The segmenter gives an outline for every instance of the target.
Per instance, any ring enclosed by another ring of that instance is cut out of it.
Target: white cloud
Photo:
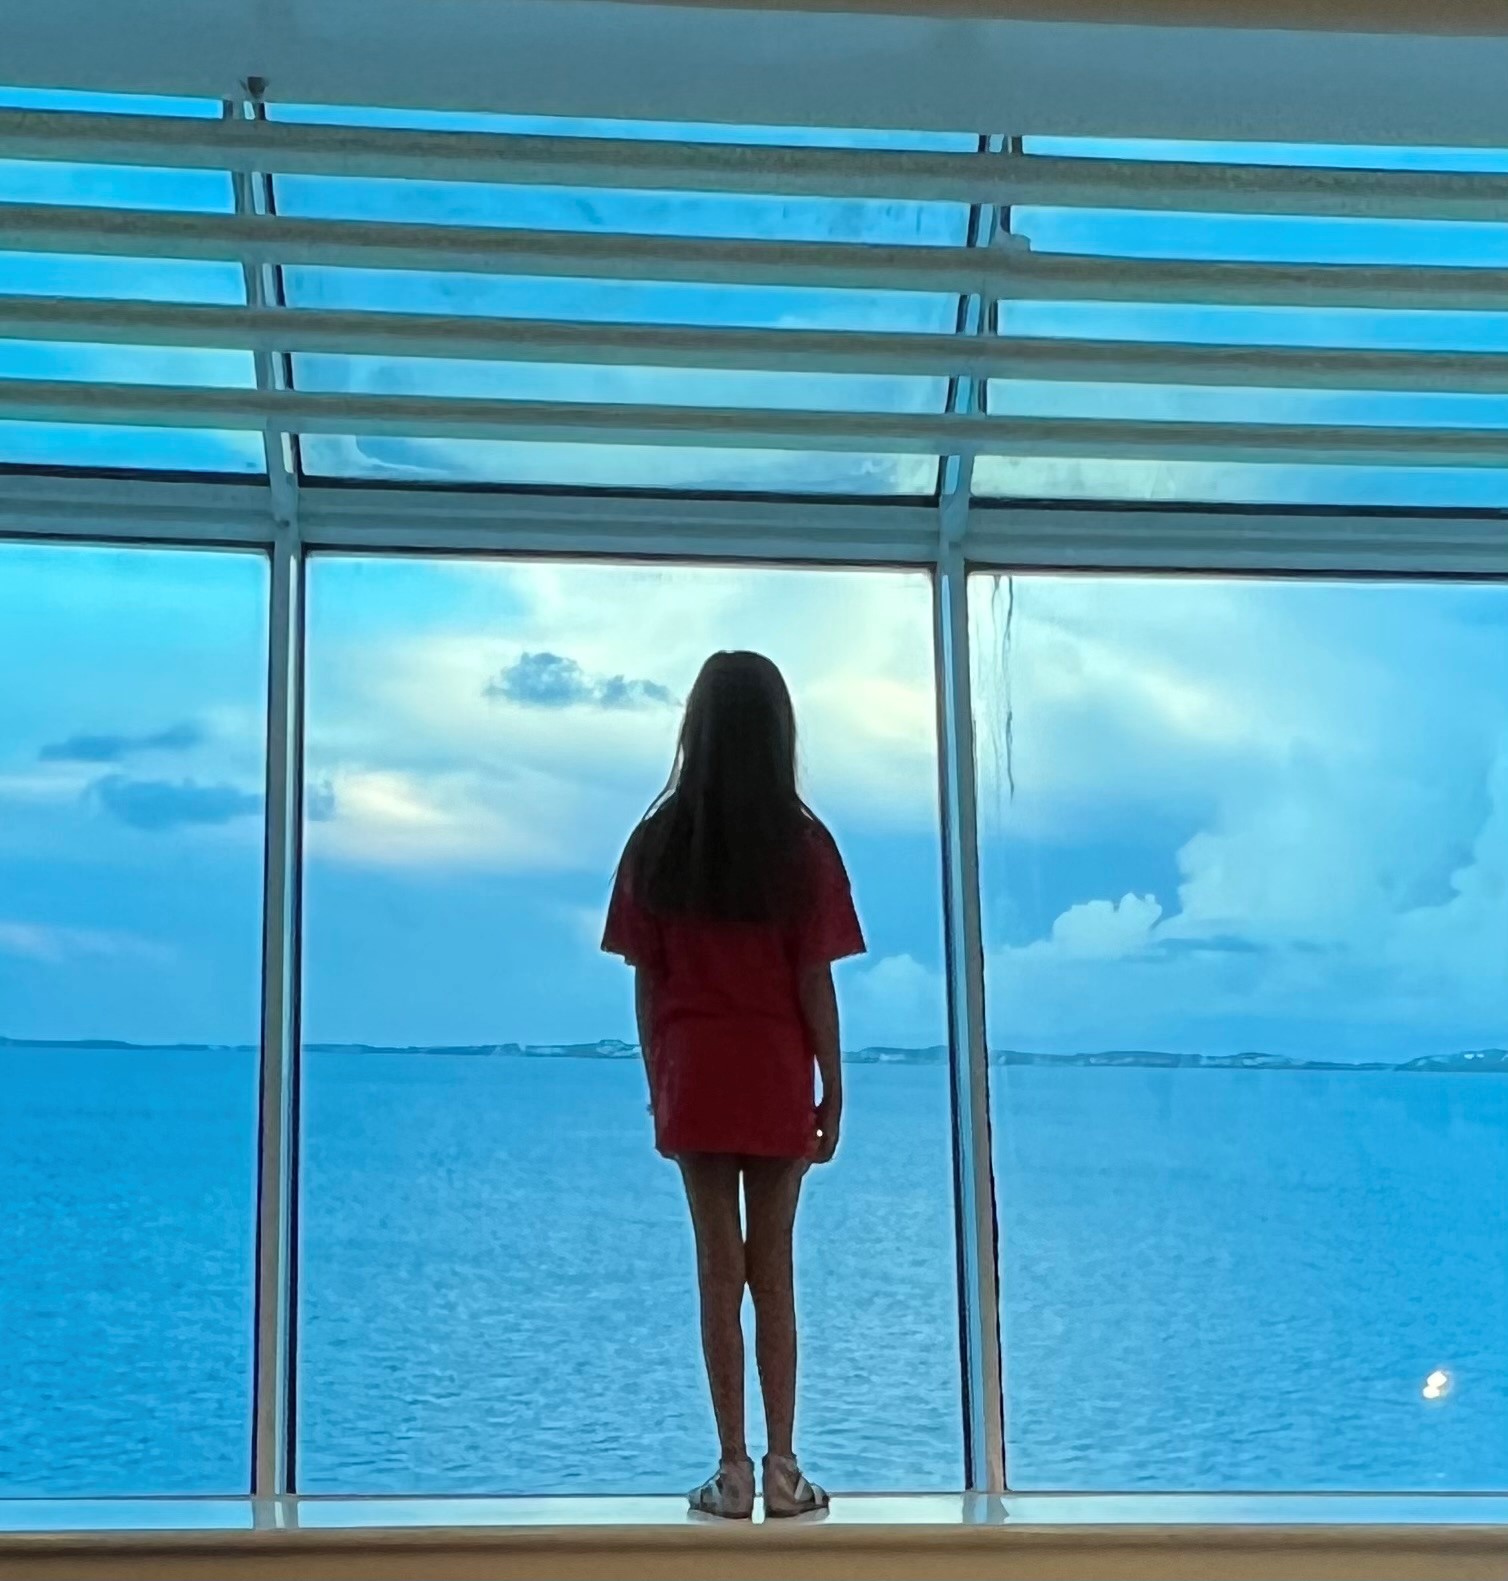
[[[1504,659],[1491,631],[1457,619],[1445,601],[1401,587],[1178,579],[1014,578],[1014,620],[1004,583],[979,578],[973,587],[976,687],[984,811],[1023,832],[1077,835],[1113,819],[1182,812],[1203,816],[1243,786],[1263,797],[1308,766],[1334,777],[1429,763],[1436,739],[1455,753],[1480,754],[1480,729],[1503,716]],[[1012,718],[1016,798],[1007,802],[1005,721]]]
[[[849,967],[840,972],[843,1018],[843,1042],[849,1048],[880,1046],[929,1046],[947,1040],[946,1000],[940,976],[908,954],[896,954]]]
[[[914,576],[618,566],[471,563],[416,567],[415,609],[440,590],[465,590],[468,610],[443,627],[406,633],[401,611],[381,630],[346,636],[333,616],[356,593],[322,588],[322,629],[311,646],[310,771],[335,790],[337,817],[314,833],[315,849],[349,862],[475,862],[494,868],[604,868],[669,771],[678,719],[674,709],[540,709],[487,693],[489,681],[528,651],[564,655],[592,675],[630,674],[685,697],[705,656],[719,647],[760,647],[781,662],[797,696],[809,795],[837,822],[931,829],[936,817],[934,725],[928,588]]]
[[[576,866],[571,828],[572,811],[578,804],[572,787],[541,783],[539,777],[462,769],[419,774],[402,770],[339,768],[329,774],[336,815],[310,824],[306,836],[311,855],[381,867],[494,869],[506,872]]]
[[[1177,853],[1180,881],[1166,908],[1153,895],[1078,903],[1057,916],[1045,938],[992,952],[988,966],[992,1040],[999,1046],[1039,1047],[1059,1051],[1121,1046],[1228,1048],[1264,1043],[1306,1053],[1399,1053],[1503,1041],[1508,1031],[1508,742],[1505,736],[1491,769],[1486,807],[1463,817],[1471,835],[1454,865],[1440,831],[1419,825],[1408,787],[1394,797],[1375,782],[1355,795],[1326,795],[1322,783],[1304,780],[1271,799],[1239,794]]]
[[[1021,581],[1008,642],[1003,595],[978,582],[974,602],[987,878],[1006,894],[1062,893],[1057,915],[989,958],[993,1042],[1078,1049],[1139,1043],[1203,1046],[1298,1038],[1363,1054],[1378,1037],[1464,1043],[1508,1026],[1508,766],[1508,661],[1500,619],[1463,615],[1453,593],[1396,587],[1041,577]],[[921,579],[883,575],[489,562],[416,568],[416,612],[438,587],[458,594],[455,618],[329,621],[312,649],[311,770],[334,784],[339,817],[312,832],[316,848],[348,861],[608,872],[629,826],[664,781],[676,725],[673,710],[547,710],[486,696],[487,681],[526,651],[565,654],[590,674],[640,676],[684,697],[705,654],[719,646],[763,647],[784,666],[799,700],[810,796],[840,826],[928,834],[936,825],[929,593]],[[843,973],[850,1042],[934,1042],[942,1023],[942,985],[913,955],[893,954]],[[1087,849],[1126,852],[1153,865],[1100,887],[1075,854]],[[1002,783],[1007,708],[1013,719],[1014,799]],[[860,892],[881,875],[855,873]]]
[[[159,943],[126,933],[56,926],[0,919],[0,953],[46,965],[63,965],[80,958],[127,960],[164,964],[172,960],[173,952]]]
[[[1399,914],[1387,938],[1387,961],[1397,972],[1411,974],[1424,994],[1438,1005],[1447,993],[1470,993],[1474,987],[1502,1018],[1503,1033],[1508,1036],[1508,741],[1506,737],[1494,760],[1488,783],[1488,808],[1464,861],[1449,874],[1449,893],[1431,904],[1413,906]]]
[[[989,967],[992,1042],[1062,1050],[1135,1045],[1212,1048],[1266,1043],[1316,1053],[1456,1047],[1508,1038],[1508,656],[1502,608],[1485,590],[1388,586],[1043,578],[1003,585],[974,589],[987,891],[1000,917],[1028,915],[1044,891],[1069,900],[1035,938],[991,951]],[[1146,878],[1128,898],[1072,897],[1073,885],[1095,877],[1076,855],[1089,849]],[[1015,795],[1005,784],[1008,716]]]
[[[1110,959],[1133,955],[1147,946],[1163,909],[1154,896],[1127,894],[1118,903],[1100,899],[1078,904],[1059,915],[1054,922],[1048,944],[1051,949],[1070,959]]]

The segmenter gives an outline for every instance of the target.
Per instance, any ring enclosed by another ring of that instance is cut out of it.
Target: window
[[[275,185],[279,210],[290,215],[644,237],[729,238],[890,245],[963,244],[969,214],[962,204],[739,196],[324,177],[284,177]],[[290,305],[585,324],[952,333],[959,312],[956,295],[847,289],[667,283],[663,281],[494,276],[300,266],[286,272]],[[938,461],[933,457],[708,448],[309,436],[302,447],[311,474],[348,478],[618,488],[921,496],[936,491]],[[522,400],[829,411],[941,412],[948,380],[940,375],[797,373],[597,363],[589,348],[540,363],[487,357],[444,361],[415,356],[301,355],[295,362],[295,381],[309,390],[443,396],[488,396]],[[400,123],[462,131],[689,141],[732,141],[729,130],[549,121],[493,116],[384,116],[279,108],[278,118]],[[739,128],[737,142],[902,147],[900,138]],[[933,137],[935,147],[972,149],[976,139]]]
[[[975,1485],[1005,1439],[1015,1488],[1467,1490],[1506,1485],[1508,1420],[1508,1060],[1508,596],[1502,581],[1508,484],[1508,153],[1486,150],[1341,148],[667,124],[0,89],[0,655],[0,1078],[10,1105],[0,1163],[0,1496],[284,1492],[251,1423],[287,1419],[299,1493],[675,1493],[709,1445],[685,1208],[644,1117],[628,973],[597,950],[610,871],[669,767],[679,705],[709,650],[750,645],[782,664],[805,722],[809,792],[848,856],[873,953],[840,971],[853,1114],[838,1167],[814,1175],[802,1224],[803,1452],[837,1490],[957,1489],[967,1404]],[[969,584],[982,850],[972,851],[966,732],[937,730],[934,673],[953,679],[959,566]],[[973,1184],[991,1121],[1000,1241],[954,1203],[955,1158]],[[984,898],[942,941],[942,836]],[[994,1393],[996,1325],[971,1273],[1000,1271],[1005,1399]],[[299,1030],[294,1071],[255,1049],[263,1025]],[[991,1082],[952,1080],[947,1042],[982,1050]],[[269,771],[282,808],[302,784],[303,829],[263,817]],[[984,955],[989,1028],[968,993],[943,1006]],[[291,1209],[294,1246],[253,1234]]]
[[[0,543],[0,666],[14,681],[0,699],[0,1075],[5,1095],[5,1143],[0,1149],[0,1325],[6,1359],[0,1371],[0,1495],[244,1493],[250,1484],[251,1355],[268,579],[260,556],[22,545]]]
[[[686,1214],[674,1169],[654,1156],[634,1040],[629,974],[597,950],[608,881],[625,837],[668,773],[680,703],[707,651],[757,644],[786,668],[805,727],[809,794],[834,827],[852,870],[873,953],[840,971],[853,1117],[838,1164],[812,1180],[800,1251],[806,1326],[801,1408],[806,1451],[840,1488],[954,1487],[961,1467],[944,1018],[941,1002],[930,586],[916,574],[321,558],[310,570],[307,862],[299,1273],[298,1485],[305,1491],[659,1492],[708,1445]]]
[[[258,435],[189,428],[172,429],[0,420],[0,464],[103,470],[198,471],[239,474],[263,471],[263,445]],[[138,258],[0,250],[0,312],[7,297],[231,304],[245,301],[241,268],[230,262]],[[230,176],[226,172],[159,169],[0,159],[0,245],[15,248],[4,240],[5,205],[58,205],[188,213],[228,213],[234,209]],[[251,387],[255,382],[251,353],[176,346],[133,346],[61,340],[0,339],[0,377],[67,382]],[[219,103],[122,98],[118,96],[10,91],[0,94],[0,107],[81,112],[122,112],[200,117],[220,114]]]
[[[1500,586],[977,576],[973,588],[988,988],[1012,1485],[1020,1488],[1454,1490],[1501,1488],[1508,1474],[1508,1207],[1500,1184],[1508,1164],[1508,960],[1508,593]]]
[[[1154,288],[1140,301],[1134,286],[1116,287],[1105,300],[1013,300],[1000,305],[999,332],[1032,340],[1093,341],[1125,348],[1120,369],[1085,367],[1082,381],[1053,383],[1027,377],[991,380],[988,409],[1002,415],[1287,426],[1298,434],[1287,457],[1203,460],[1174,454],[1129,460],[1114,453],[1052,457],[985,457],[975,473],[980,496],[1196,503],[1498,509],[1508,503],[1508,467],[1452,465],[1444,455],[1378,456],[1369,463],[1339,464],[1326,458],[1325,428],[1496,429],[1504,426],[1501,400],[1460,370],[1446,371],[1444,355],[1508,348],[1508,314],[1453,307],[1443,291],[1427,309],[1403,306],[1405,291],[1387,306],[1342,306],[1319,277],[1331,265],[1457,268],[1468,289],[1471,272],[1502,268],[1508,257],[1508,226],[1493,223],[1177,211],[1176,195],[1154,210],[1022,205],[1009,213],[1009,228],[1045,258],[1120,261],[1129,269],[1155,270],[1158,261],[1312,266],[1308,282],[1286,305],[1230,304],[1214,280],[1189,284],[1185,298]],[[1120,159],[1248,166],[1460,172],[1508,170],[1508,158],[1498,151],[1303,147],[1287,145],[1032,138],[1026,152],[1082,160]],[[1188,348],[1308,349],[1310,357],[1279,372],[1250,363],[1248,374],[1180,383],[1155,371],[1136,377],[1134,355],[1160,346],[1173,364]],[[1338,380],[1323,369],[1323,351],[1439,352],[1442,364],[1434,380],[1414,381],[1397,369]],[[1304,456],[1304,429],[1315,430],[1313,452]]]

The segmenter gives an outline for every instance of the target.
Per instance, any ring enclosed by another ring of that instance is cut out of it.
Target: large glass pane
[[[971,589],[984,826],[983,876],[1012,1485],[1025,1488],[1464,1490],[1508,1485],[1508,697],[1508,590],[1492,585],[978,576]]]
[[[1136,259],[1262,264],[1502,267],[1508,259],[1508,227],[1502,224],[1348,219],[1017,206],[1009,224],[1037,253]],[[1088,453],[1068,459],[986,458],[975,469],[975,490],[987,497],[1461,508],[1508,505],[1508,466],[1476,467],[1305,464],[1170,460],[1107,460]],[[1243,306],[1027,301],[1002,306],[1000,332],[1015,336],[1186,344],[1477,352],[1508,347],[1508,313]],[[1379,391],[1357,393],[1264,387],[1256,376],[1250,388],[1092,381],[1056,385],[1020,379],[990,381],[989,409],[1003,415],[1270,424],[1323,427],[1504,427],[1502,402],[1483,396]],[[1460,171],[1508,169],[1508,151],[1344,147],[1030,138],[1029,152],[1062,156],[1245,165]]]
[[[620,234],[901,245],[963,243],[969,215],[962,204],[765,197],[320,177],[283,177],[276,183],[279,208],[294,215]],[[300,266],[286,271],[290,305],[590,322],[950,333],[956,325],[958,298],[946,294],[668,284],[657,282],[495,277]],[[340,477],[703,491],[923,495],[936,489],[936,457],[498,442],[308,436],[302,454],[310,473]],[[942,411],[947,379],[922,376],[688,371],[649,367],[304,355],[295,358],[295,382],[312,390],[568,401],[896,412]],[[700,127],[282,108],[279,117],[487,132],[663,140],[973,149],[975,138]]]
[[[812,1180],[799,1234],[804,1351],[800,1433],[808,1459],[840,1488],[950,1487],[961,1478],[947,1075],[942,997],[929,583],[895,573],[320,559],[310,575],[305,1006],[300,1153],[298,1482],[305,1491],[674,1492],[698,1473],[713,1441],[698,1352],[689,1233],[677,1173],[654,1155],[635,1048],[628,973],[598,952],[605,897],[623,839],[667,776],[680,704],[705,654],[721,646],[757,645],[786,668],[802,716],[810,796],[835,829],[852,871],[872,954],[840,970],[852,1109],[839,1162]]]
[[[260,472],[265,465],[259,435],[205,430],[0,421],[0,465],[169,471]],[[0,250],[0,294],[199,303],[239,303],[245,300],[241,266],[228,262],[42,254]],[[47,204],[149,211],[224,213],[234,210],[231,177],[225,172],[0,159],[0,247],[4,247],[5,204]],[[256,383],[249,351],[176,348],[50,341],[0,340],[0,378],[249,388]],[[218,118],[219,102],[0,89],[0,105],[36,110]]]
[[[259,556],[0,544],[0,668],[13,680],[0,695],[0,1083],[6,1098],[0,1154],[0,1423],[0,1495],[244,1493],[249,1485],[254,1203],[268,577]]]

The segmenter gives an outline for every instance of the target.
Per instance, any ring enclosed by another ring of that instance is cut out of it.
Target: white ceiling
[[[1508,39],[1208,29],[617,4],[609,0],[105,0],[11,0],[5,20],[0,82],[226,96],[250,73],[267,79],[279,99],[665,119],[1071,134],[1508,146]]]

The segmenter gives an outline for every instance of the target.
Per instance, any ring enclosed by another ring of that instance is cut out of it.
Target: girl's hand
[[[816,1132],[811,1161],[819,1165],[831,1162],[838,1147],[841,1121],[841,1100],[825,1098],[816,1111]]]

